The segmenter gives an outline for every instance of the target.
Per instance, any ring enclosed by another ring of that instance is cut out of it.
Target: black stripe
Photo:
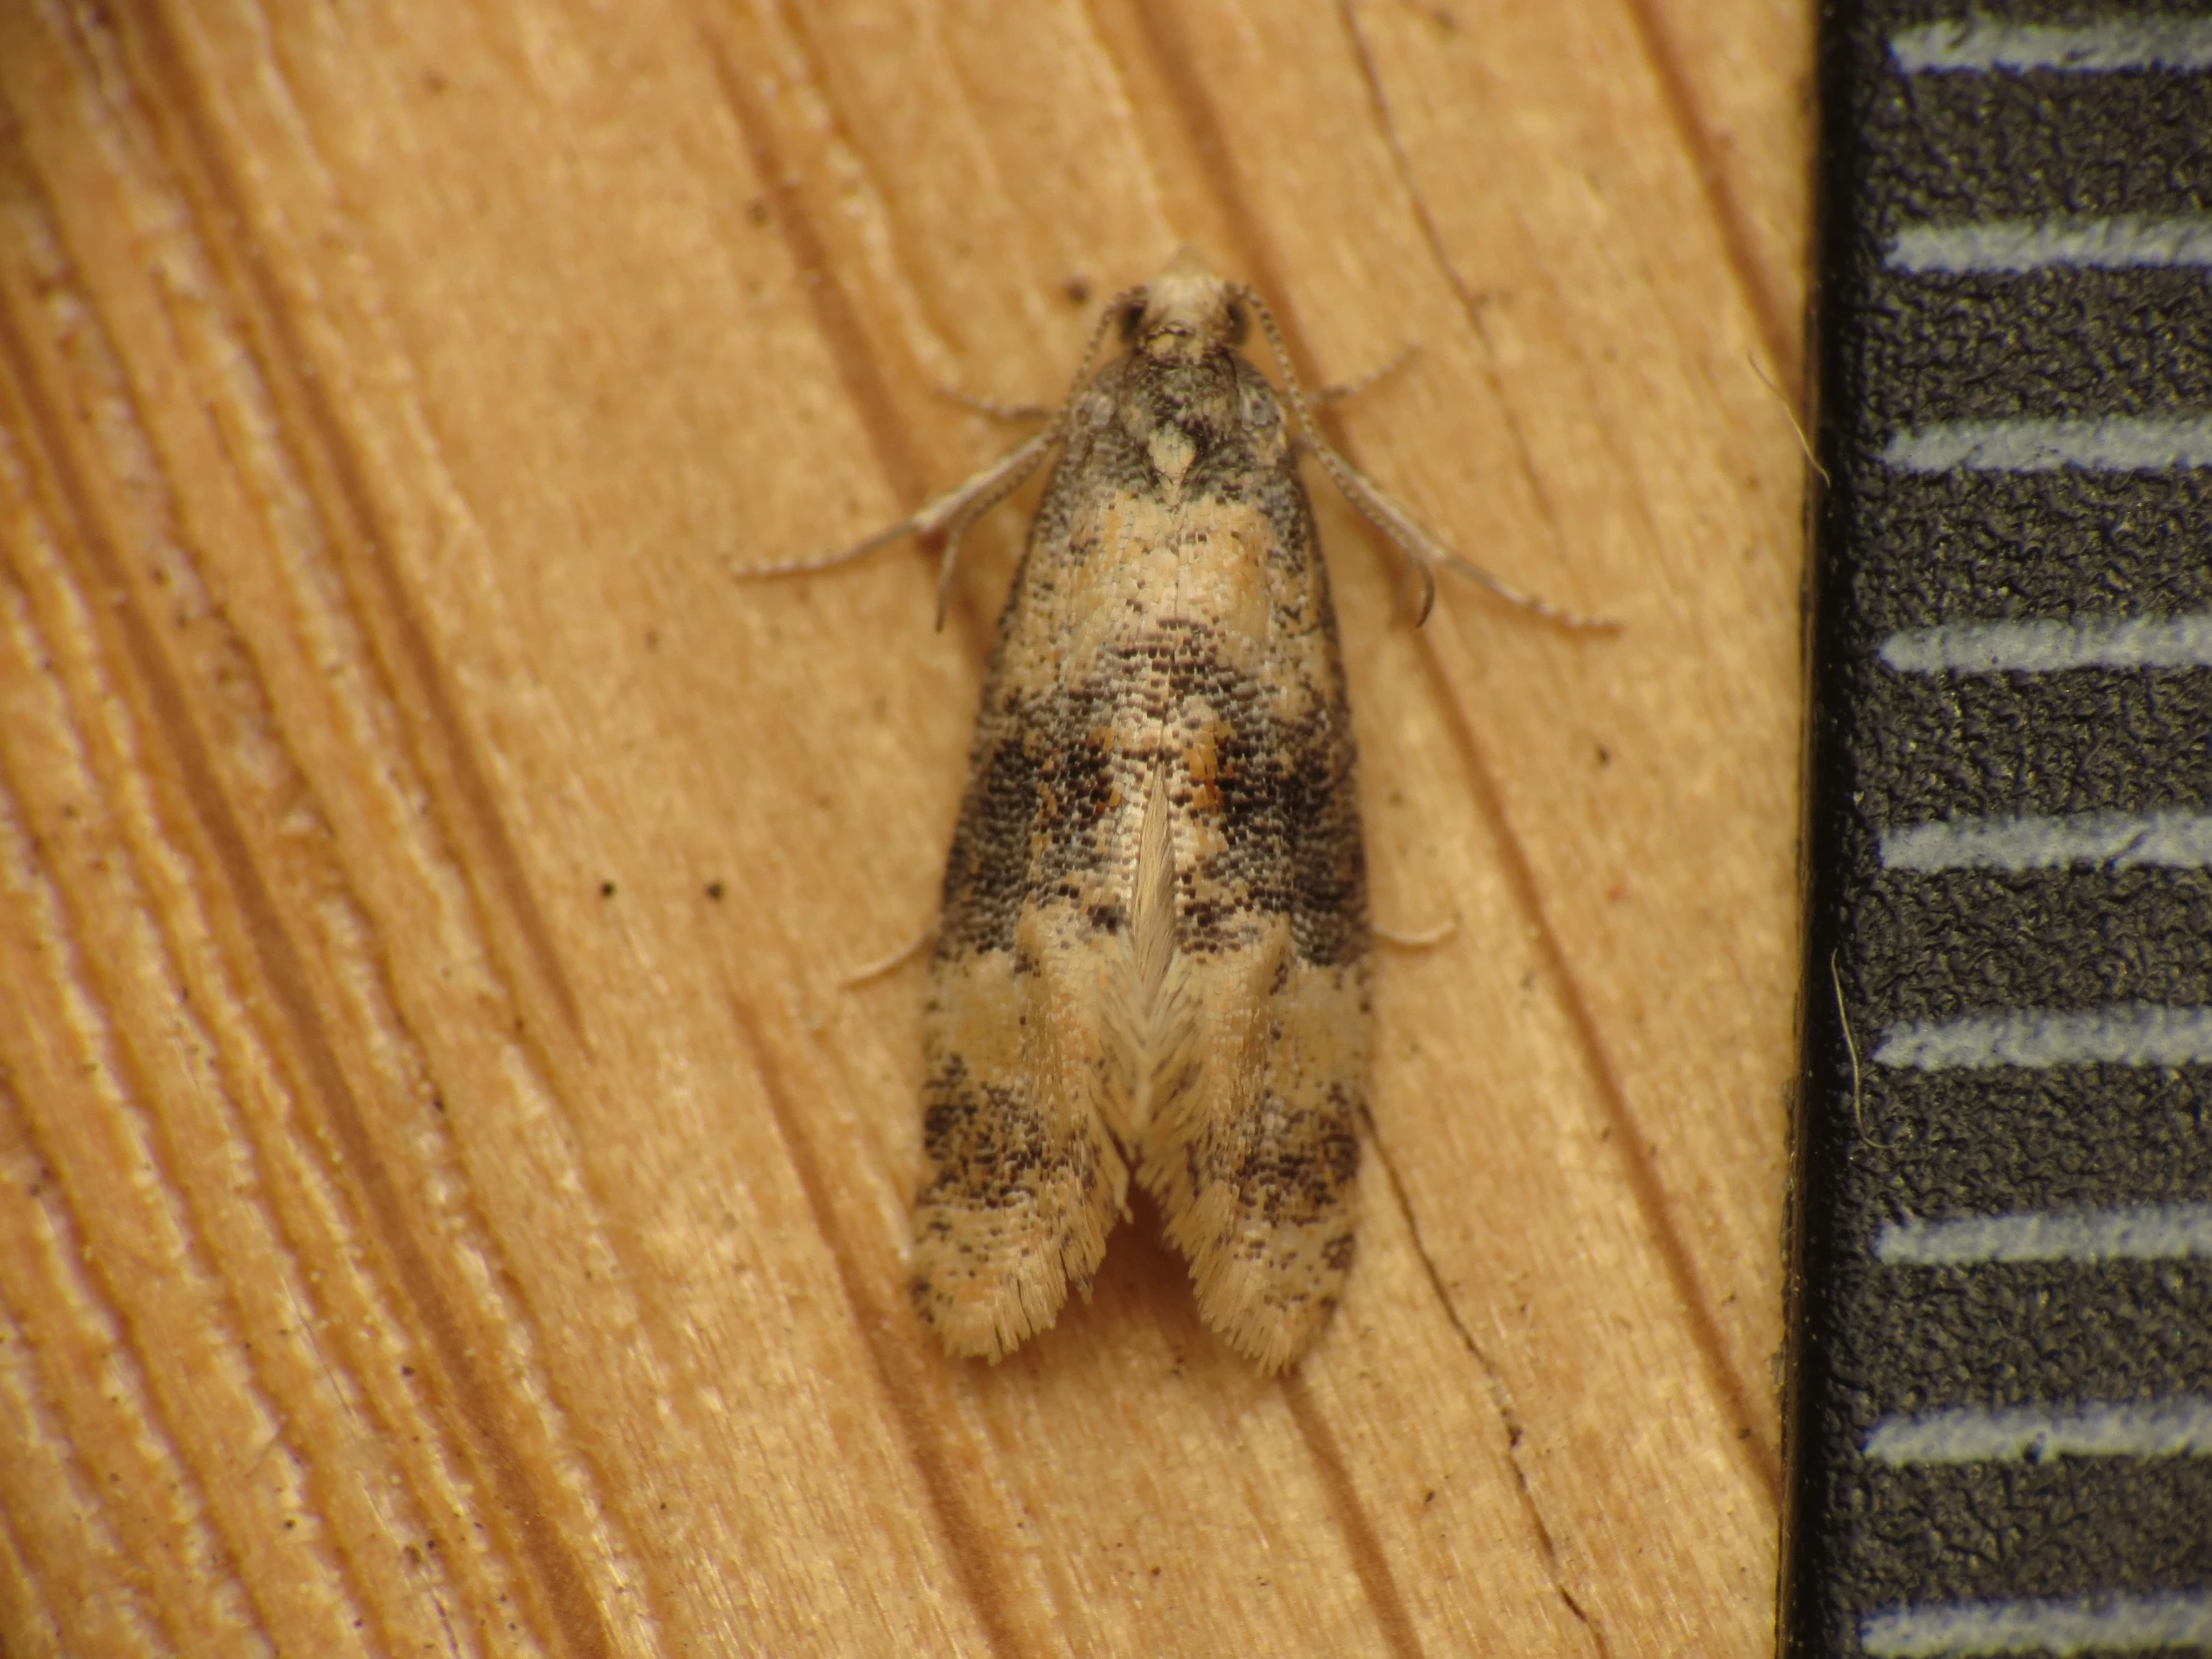
[[[2212,272],[2196,267],[1957,275],[1892,273],[1874,284],[1866,345],[1869,412],[1877,426],[1909,426],[1938,421],[2156,413],[2179,409],[2212,409]]]
[[[1888,873],[1873,882],[1863,902],[1868,946],[1861,960],[1864,1004],[1877,1022],[1946,1019],[1994,1008],[2088,1009],[2120,1001],[2212,1006],[2212,871],[2132,868],[2120,871],[1949,871],[1934,874]]]
[[[2212,1366],[2212,1262],[2035,1263],[1874,1268],[1854,1274],[1851,1341],[1839,1357],[1838,1374],[1850,1382],[1849,1404],[1839,1415],[1854,1450],[1882,1416],[1953,1405],[2020,1406],[2034,1402],[2144,1399],[2204,1390]]]
[[[2110,671],[2087,669],[2040,675],[1907,675],[1876,669],[1855,730],[1854,776],[1866,817],[1880,827],[1905,827],[1938,819],[2060,815],[2204,807],[2212,797],[2212,674],[2202,670]]]
[[[2060,1458],[2041,1465],[2012,1463],[1869,1469],[1857,1494],[1868,1544],[1859,1573],[1860,1604],[2084,1596],[2096,1592],[2154,1592],[2212,1576],[2212,1458],[2177,1457],[2139,1464],[2105,1458]]]
[[[1869,1127],[1852,1148],[1865,1183],[1881,1200],[1862,1215],[1848,1248],[1854,1256],[1870,1252],[1879,1226],[1902,1215],[1933,1219],[1999,1214],[2020,1206],[2036,1210],[2090,1209],[2199,1200],[2212,1193],[2212,1080],[2199,1067],[2180,1071],[2115,1066],[2027,1070],[1919,1072],[1878,1067],[1870,1061],[1878,1027],[1867,1034],[1858,1117]]]
[[[1880,88],[1870,103],[1870,190],[1860,199],[1862,215],[1883,242],[1903,224],[1936,219],[2178,213],[2212,204],[2212,77],[2156,71],[2080,74],[2062,72],[1890,74],[1885,50]]]
[[[1855,654],[1872,654],[1892,631],[1952,621],[2105,615],[2181,614],[2212,609],[2212,470],[2118,476],[2071,470],[2026,474],[1899,475],[1882,469],[1878,455],[1896,427],[1869,421],[1871,452],[1853,472],[1851,499],[1835,503],[1838,531],[1851,539],[1831,556],[1849,564],[1851,609],[1833,622],[1853,632],[1836,643]]]

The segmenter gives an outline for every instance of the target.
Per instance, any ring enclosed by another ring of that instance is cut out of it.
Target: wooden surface
[[[655,0],[18,3],[0,18],[0,1650],[34,1655],[1755,1654],[1771,1639],[1782,1155],[1793,996],[1800,453],[1775,390],[1798,384],[1806,16],[1796,0]],[[1391,552],[1319,485],[1354,687],[1380,919],[1405,931],[1457,917],[1448,943],[1384,956],[1363,1257],[1336,1325],[1293,1379],[1264,1382],[1203,1329],[1149,1210],[1116,1235],[1095,1301],[998,1369],[945,1362],[906,1312],[899,1261],[917,1153],[919,967],[840,987],[928,922],[991,622],[1021,536],[1019,503],[972,539],[944,633],[931,633],[928,559],[906,548],[826,577],[748,586],[730,569],[839,545],[955,479],[1010,438],[929,389],[1056,399],[1101,299],[1188,241],[1271,295],[1316,381],[1419,355],[1328,418],[1356,458],[1501,576],[1625,624],[1615,638],[1568,637],[1453,583],[1416,634]]]

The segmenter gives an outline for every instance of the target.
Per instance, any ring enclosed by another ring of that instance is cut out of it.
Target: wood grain
[[[1779,0],[527,0],[306,7],[241,0],[27,0],[0,12],[0,1645],[10,1655],[1428,1654],[1754,1654],[1771,1640],[1782,1156],[1794,986],[1800,455],[1775,385],[1797,386],[1807,13]],[[1329,415],[1335,437],[1460,547],[1510,580],[1624,624],[1616,637],[1569,637],[1458,586],[1415,633],[1391,551],[1318,490],[1341,595],[1381,919],[1453,936],[1383,960],[1366,1244],[1346,1307],[1294,1378],[1263,1382],[1199,1325],[1149,1211],[1116,1235],[1095,1301],[996,1370],[945,1362],[905,1310],[899,1261],[917,1156],[918,968],[842,985],[928,921],[991,622],[1021,537],[1018,508],[973,537],[943,634],[931,633],[928,558],[904,550],[817,579],[741,584],[731,569],[830,548],[888,520],[1008,441],[931,389],[1056,398],[1100,300],[1188,241],[1271,295],[1312,378],[1349,378],[1415,344],[1412,363]]]

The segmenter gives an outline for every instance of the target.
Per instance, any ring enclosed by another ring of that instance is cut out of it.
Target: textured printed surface
[[[2206,173],[2212,22],[2186,8],[1960,7],[1885,1],[1833,9],[1823,68],[1829,192],[1818,368],[1827,490],[1816,587],[1815,800],[1799,1207],[1787,1646],[1797,1654],[2203,1652],[2212,1644],[2212,841],[2203,831],[2212,803],[2212,474],[2192,437],[2212,405],[2212,177]]]
[[[1794,989],[1800,453],[1767,378],[1794,387],[1808,16],[1793,4],[1045,0],[1029,5],[872,0],[287,4],[27,0],[0,12],[0,1648],[16,1656],[961,1654],[1753,1656],[1772,1641],[1783,1137]],[[1189,244],[1270,297],[1310,386],[1416,357],[1323,417],[1329,436],[1469,556],[1544,597],[1623,622],[1612,639],[1564,636],[1446,579],[1427,627],[1407,627],[1402,562],[1317,487],[1356,734],[1376,922],[1444,943],[1373,957],[1375,1057],[1359,1261],[1336,1317],[1294,1373],[1266,1381],[1208,1331],[1148,1199],[1060,1324],[997,1367],[949,1362],[905,1300],[927,986],[920,963],[846,990],[934,913],[992,634],[1032,494],[976,529],[938,635],[927,560],[902,551],[808,581],[736,583],[730,567],[829,551],[916,506],[1004,448],[1009,432],[932,390],[1054,399],[1104,298]]]

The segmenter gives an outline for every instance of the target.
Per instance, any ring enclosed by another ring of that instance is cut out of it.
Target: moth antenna
[[[1301,427],[1300,435],[1347,500],[1386,536],[1411,565],[1417,586],[1416,628],[1427,621],[1436,595],[1432,567],[1442,565],[1482,586],[1509,603],[1558,626],[1572,630],[1612,631],[1619,623],[1562,609],[1508,584],[1441,543],[1404,508],[1321,436],[1276,320],[1262,297],[1248,285],[1238,284],[1232,289],[1259,318],[1285,380],[1287,395]]]
[[[1069,395],[1060,408],[1063,419],[1088,378],[1091,364],[1104,337],[1119,312],[1146,294],[1147,284],[1134,284],[1119,291],[1106,302],[1088,340]]]
[[[1329,383],[1316,388],[1315,401],[1324,406],[1357,397],[1408,365],[1418,354],[1418,346],[1412,342],[1405,342],[1388,358],[1346,381]]]
[[[961,538],[977,519],[1016,490],[1063,434],[1062,423],[1058,420],[907,517],[836,553],[733,571],[740,580],[760,580],[820,571],[851,562],[908,534],[923,536],[941,532],[946,536],[937,579],[936,626],[941,630],[951,570]]]
[[[1288,398],[1297,417],[1300,430],[1319,450],[1326,450],[1278,323],[1264,298],[1250,284],[1230,284],[1231,293],[1251,308],[1259,320],[1284,379]]]
[[[825,554],[812,555],[763,565],[733,567],[731,574],[741,581],[763,580],[823,571],[855,561],[917,529],[922,513],[917,513],[874,532],[855,544]]]

